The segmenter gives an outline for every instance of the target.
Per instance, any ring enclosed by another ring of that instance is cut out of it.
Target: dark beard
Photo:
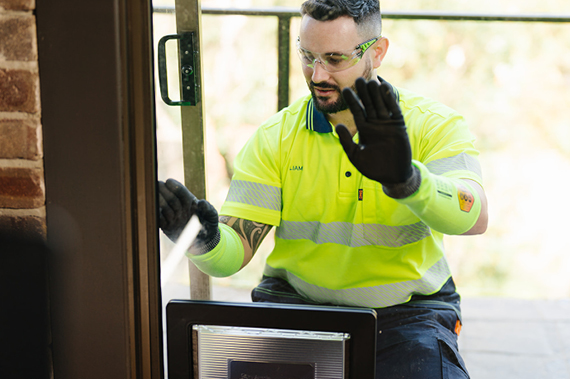
[[[314,102],[315,108],[319,111],[326,114],[332,114],[340,112],[348,109],[349,108],[342,94],[340,87],[332,84],[324,83],[317,84],[311,81],[309,84],[309,88],[313,98]],[[324,98],[316,96],[314,90],[315,86],[322,88],[332,89],[338,94],[338,98],[335,102],[328,104],[322,104],[319,100]],[[362,75],[367,81],[375,77],[371,62],[367,60],[366,66]],[[356,88],[354,83],[350,88],[356,93]]]

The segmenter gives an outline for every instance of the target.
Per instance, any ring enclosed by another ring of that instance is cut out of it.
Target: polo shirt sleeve
[[[281,218],[282,201],[280,168],[278,163],[279,135],[279,120],[276,116],[259,127],[239,153],[234,161],[234,171],[227,197],[220,211],[221,215],[230,216],[270,225],[279,226]]]
[[[482,185],[482,175],[481,168],[478,158],[479,152],[475,147],[475,137],[470,131],[464,118],[452,109],[438,103],[434,103],[428,107],[419,106],[409,110],[405,116],[413,152],[413,158],[425,164],[431,173],[448,177],[470,179]]]

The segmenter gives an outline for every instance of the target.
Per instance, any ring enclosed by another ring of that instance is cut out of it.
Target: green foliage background
[[[445,242],[449,260],[460,291],[464,296],[501,296],[535,298],[557,298],[570,296],[570,245],[568,238],[570,203],[566,196],[570,182],[570,24],[560,23],[433,21],[388,20],[384,20],[384,34],[391,42],[388,54],[378,73],[393,84],[434,98],[456,109],[465,116],[477,138],[490,212],[489,230],[484,235],[472,237],[448,237]],[[277,19],[269,17],[218,16],[204,15],[202,21],[203,62],[207,139],[209,200],[219,209],[227,192],[233,158],[256,127],[277,110]],[[404,1],[386,0],[381,3],[383,10],[435,10],[495,14],[527,14],[531,13],[570,14],[570,2],[562,0],[525,1],[408,0]],[[179,120],[179,109],[165,107],[158,96],[157,101],[159,152],[159,176],[182,178]],[[251,264],[232,278],[216,280],[216,284],[253,287],[260,278],[265,255],[270,251],[272,244],[269,238]],[[201,1],[206,7],[239,8],[283,6],[299,8],[300,2],[291,0],[263,0],[223,1]],[[291,58],[291,100],[308,92],[297,59],[294,54]],[[175,31],[172,15],[155,15],[155,38]],[[292,21],[291,37],[293,42],[297,34],[299,18]],[[166,255],[170,245],[164,240],[163,249]],[[187,281],[183,272],[177,280]]]

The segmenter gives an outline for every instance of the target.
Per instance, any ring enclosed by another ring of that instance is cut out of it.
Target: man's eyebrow
[[[353,50],[349,53],[348,53],[345,51],[339,51],[341,50],[327,52],[321,53],[312,51],[300,46],[300,48],[312,54],[321,54],[329,56],[333,55],[334,56],[350,56],[353,52],[355,50]]]
[[[345,53],[338,51],[334,52],[328,52],[323,54],[328,55],[337,55],[341,56],[346,55]]]
[[[302,49],[308,52],[315,54],[335,55],[343,55],[346,53],[339,51],[334,51],[322,53],[314,52],[305,48],[301,46],[301,50]]]
[[[328,56],[341,56],[350,55],[351,53],[344,52],[339,50],[337,51],[333,51],[321,53],[316,53],[312,51],[305,49],[305,50],[310,52],[314,54],[320,54]]]

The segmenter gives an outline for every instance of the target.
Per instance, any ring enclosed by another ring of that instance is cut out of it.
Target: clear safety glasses
[[[327,72],[336,72],[345,70],[357,64],[368,49],[372,45],[382,37],[379,36],[366,41],[356,46],[352,52],[315,53],[305,49],[300,46],[300,37],[297,38],[297,53],[302,63],[306,66],[314,69],[316,62],[320,63]]]

